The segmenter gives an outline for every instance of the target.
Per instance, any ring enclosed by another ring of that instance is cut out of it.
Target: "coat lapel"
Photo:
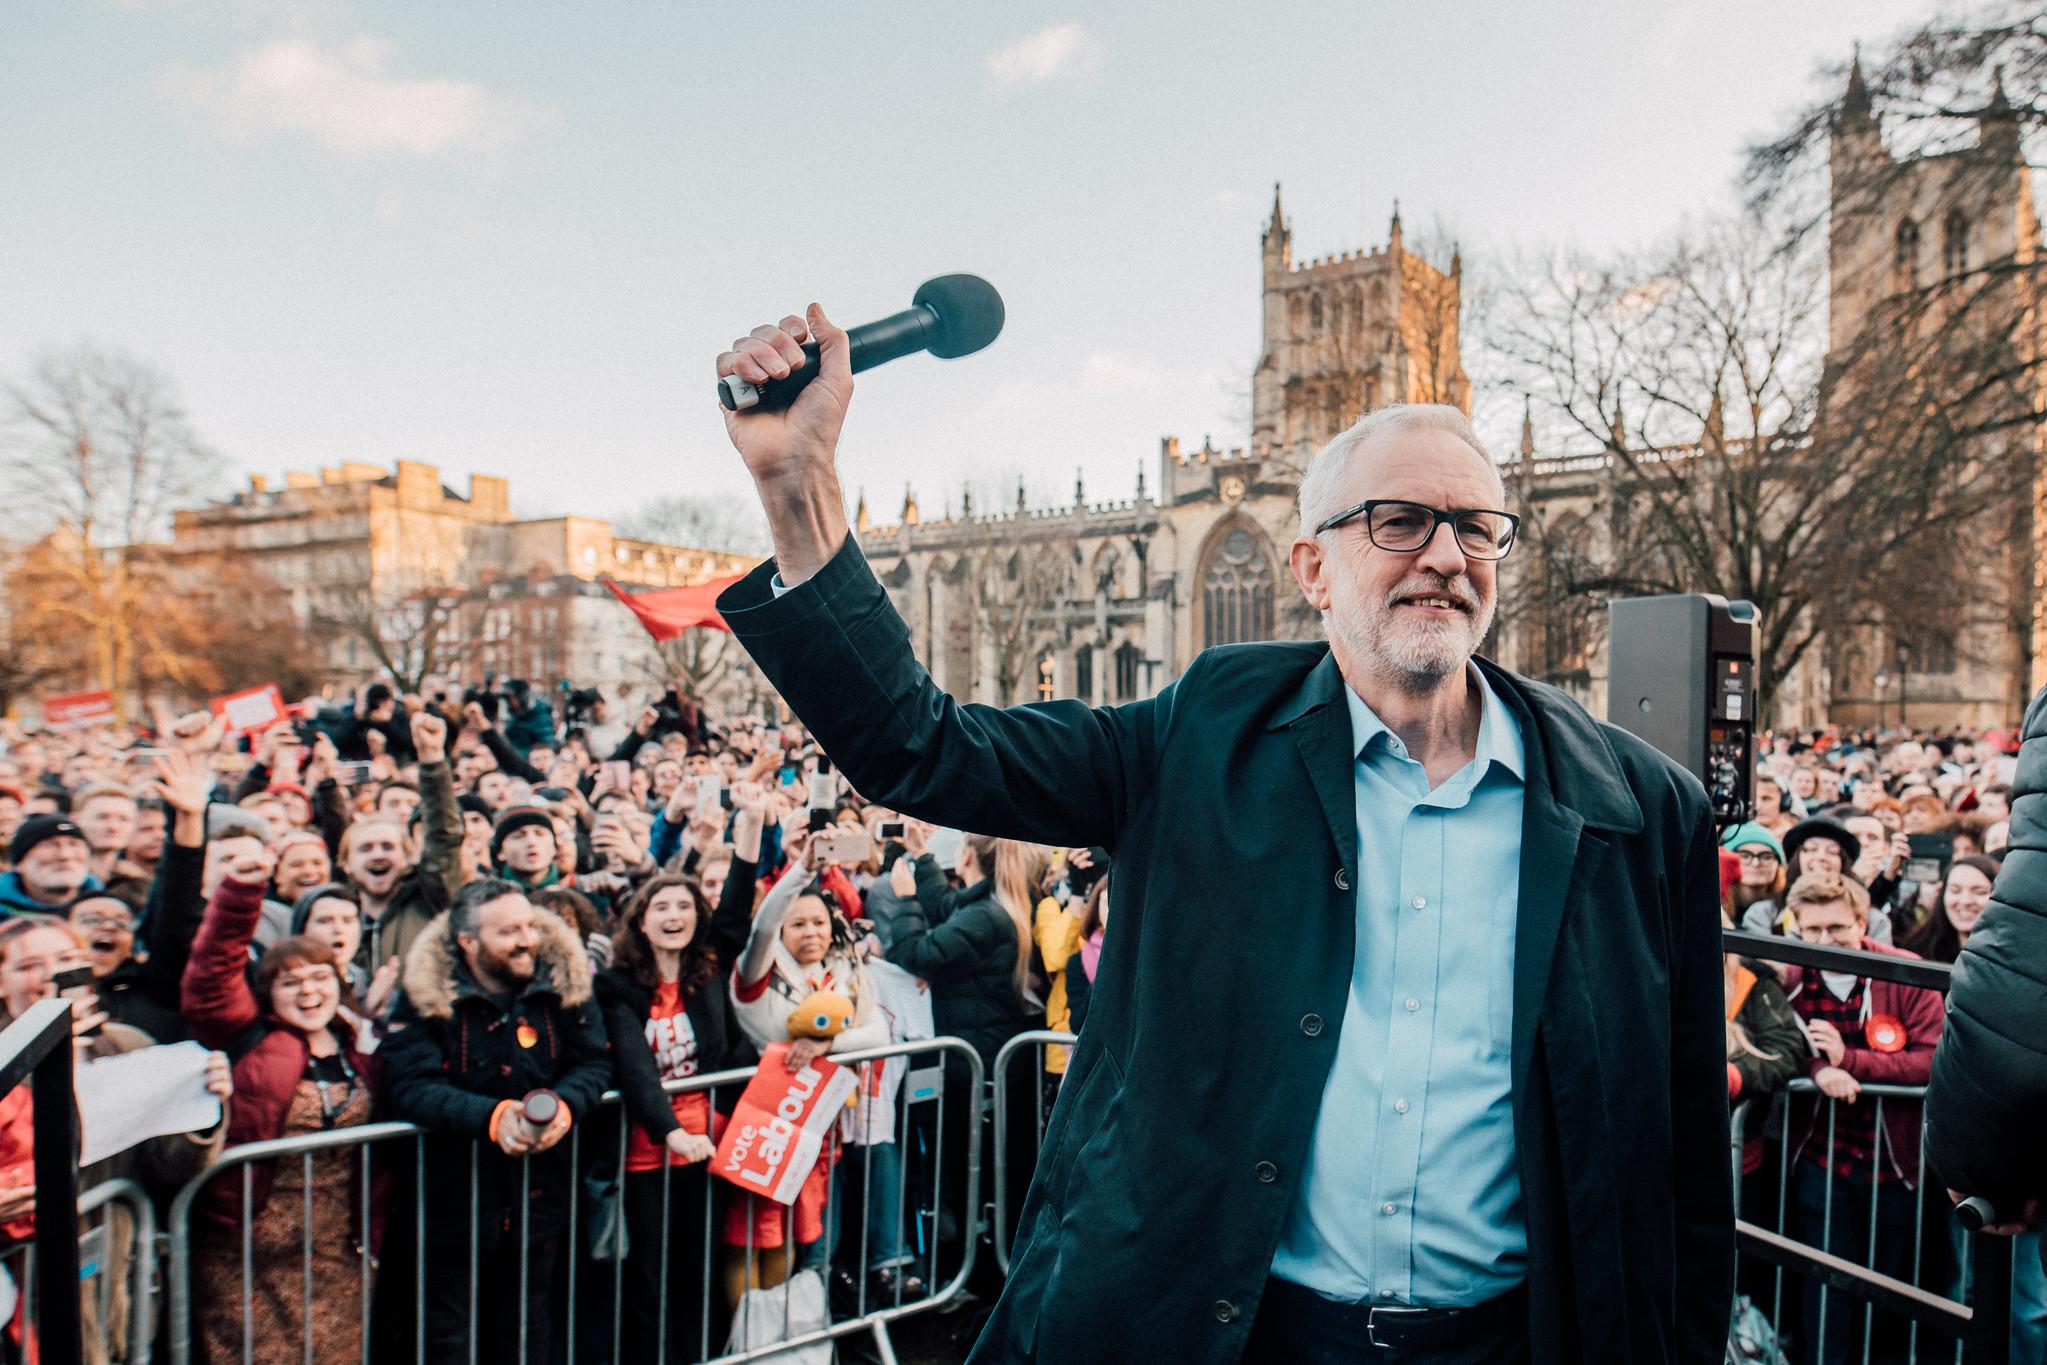
[[[1573,886],[1585,824],[1578,812],[1538,796],[1532,785],[1526,795],[1515,939],[1511,1061],[1514,1095],[1523,1096],[1538,1022],[1544,1005],[1567,903]]]
[[[1354,882],[1358,874],[1357,820],[1352,731],[1348,708],[1342,697],[1342,679],[1333,657],[1326,656],[1307,676],[1294,698],[1278,712],[1278,723],[1290,727],[1348,878]]]

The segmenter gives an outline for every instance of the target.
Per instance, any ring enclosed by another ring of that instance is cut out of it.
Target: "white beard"
[[[1495,602],[1483,601],[1475,614],[1450,620],[1399,617],[1400,608],[1384,600],[1369,604],[1357,596],[1334,595],[1331,608],[1322,614],[1325,633],[1356,659],[1374,668],[1400,689],[1416,695],[1432,692],[1443,680],[1462,670],[1484,637],[1493,619]],[[1480,600],[1475,588],[1467,580],[1453,581],[1467,599]]]

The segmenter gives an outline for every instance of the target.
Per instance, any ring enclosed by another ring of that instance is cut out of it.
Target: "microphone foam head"
[[[932,355],[949,360],[984,349],[1000,334],[1005,318],[1004,305],[996,289],[982,278],[967,274],[952,274],[931,279],[918,288],[912,303],[931,309],[938,321],[938,335],[927,348]]]

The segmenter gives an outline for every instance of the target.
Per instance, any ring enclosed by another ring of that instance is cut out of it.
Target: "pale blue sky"
[[[458,487],[472,470],[510,475],[519,510],[617,515],[663,493],[745,489],[711,398],[711,359],[739,332],[817,297],[845,324],[895,311],[925,276],[964,269],[992,279],[1009,303],[1006,334],[979,357],[901,362],[863,378],[845,442],[846,481],[891,515],[909,479],[926,508],[1025,471],[1041,497],[1066,496],[1081,465],[1093,500],[1126,495],[1163,434],[1241,442],[1246,374],[1257,353],[1258,234],[1281,180],[1299,257],[1380,243],[1396,196],[1411,234],[1441,223],[1476,251],[1568,241],[1590,246],[1641,242],[1722,201],[1743,145],[1816,91],[1815,69],[1923,14],[1925,0],[1559,0],[1033,3],[580,3],[409,4],[368,0],[9,0],[0,20],[0,371],[17,374],[41,345],[87,339],[127,348],[174,376],[200,429],[236,475],[410,457],[437,463]]]

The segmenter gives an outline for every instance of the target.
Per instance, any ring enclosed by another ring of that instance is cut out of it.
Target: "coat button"
[[[1334,886],[1340,891],[1346,891],[1350,889],[1347,869],[1339,867],[1333,877]]]
[[[1228,1324],[1236,1319],[1238,1312],[1236,1306],[1228,1300],[1216,1301],[1213,1311],[1215,1317],[1218,1322]]]
[[[1305,1036],[1312,1037],[1318,1036],[1322,1030],[1324,1021],[1318,1014],[1310,1013],[1303,1016],[1299,1025],[1301,1031]]]
[[[1261,1161],[1254,1168],[1255,1178],[1262,1183],[1271,1183],[1275,1181],[1278,1173],[1275,1165],[1271,1162]]]

